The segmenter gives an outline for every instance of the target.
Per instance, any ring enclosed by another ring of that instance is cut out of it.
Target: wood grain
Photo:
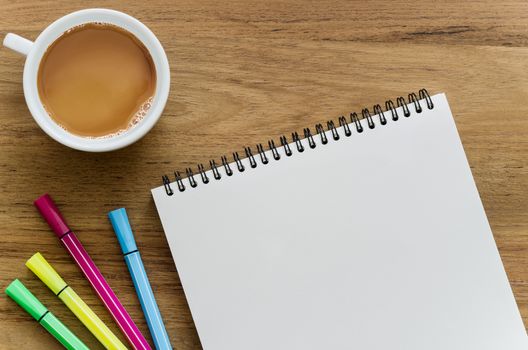
[[[72,11],[88,7],[107,7],[124,11],[140,19],[154,31],[166,49],[171,66],[172,91],[163,118],[145,138],[129,148],[106,154],[88,154],[67,149],[46,136],[33,120],[25,104],[21,84],[24,58],[6,49],[0,49],[0,251],[0,287],[4,288],[14,278],[19,278],[93,349],[103,349],[68,311],[24,266],[25,260],[39,250],[117,334],[117,327],[61,246],[32,206],[33,199],[47,191],[55,198],[78,235],[145,334],[147,330],[135,293],[106,214],[110,210],[123,205],[127,208],[175,350],[201,349],[200,344],[149,190],[160,184],[161,175],[221,156],[302,128],[426,87],[431,93],[446,92],[524,321],[528,323],[528,118],[528,4],[524,1],[368,1],[272,1],[234,0],[228,2],[185,0],[175,2],[154,0],[148,2],[84,1],[0,1],[0,33],[15,32],[33,40],[52,21]],[[60,349],[59,345],[11,301],[0,296],[1,349]]]

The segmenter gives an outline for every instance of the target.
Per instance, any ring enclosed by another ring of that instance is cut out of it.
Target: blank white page
[[[173,182],[174,195],[168,196],[162,186],[152,192],[203,347],[207,350],[357,349],[364,350],[528,350],[527,336],[465,156],[445,95],[433,96],[434,108],[418,113],[409,105],[412,115],[406,119],[399,108],[399,121],[392,121],[388,112],[386,125],[381,125],[375,115],[376,128],[357,132],[351,123],[352,135],[347,138],[339,127],[340,140],[334,141],[328,131],[329,144],[322,145],[318,135],[313,135],[318,147],[310,149],[304,139],[305,152],[299,153],[292,143],[293,156],[286,157],[281,146],[281,159],[275,161],[268,150],[269,163],[264,165],[257,159],[258,167],[251,168],[247,159],[243,160],[245,171],[240,173],[232,163],[234,174],[229,178],[221,168],[222,179],[216,181],[208,171],[209,183],[204,185],[197,174],[198,187],[192,189],[185,178],[186,191],[180,193]]]

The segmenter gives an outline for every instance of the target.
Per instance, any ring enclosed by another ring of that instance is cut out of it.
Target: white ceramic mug
[[[3,42],[4,46],[27,56],[25,63],[23,75],[23,84],[25,99],[30,111],[38,125],[50,136],[57,141],[69,147],[83,151],[96,152],[102,152],[114,150],[127,146],[143,137],[155,124],[161,115],[169,95],[170,85],[170,71],[166,54],[161,44],[154,34],[143,24],[135,18],[121,12],[107,9],[86,9],[69,14],[57,20],[47,27],[37,38],[34,42],[12,33],[7,34]],[[37,85],[37,78],[40,62],[48,47],[64,33],[73,27],[83,24],[94,22],[113,24],[127,30],[143,43],[152,57],[156,71],[156,90],[151,107],[141,122],[121,134],[107,138],[88,138],[75,135],[70,133],[58,125],[47,113],[39,97]]]

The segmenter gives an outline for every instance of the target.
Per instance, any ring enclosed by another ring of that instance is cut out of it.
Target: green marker
[[[35,297],[17,278],[5,290],[6,294],[10,297],[36,320],[68,350],[89,350],[89,348],[78,338]]]

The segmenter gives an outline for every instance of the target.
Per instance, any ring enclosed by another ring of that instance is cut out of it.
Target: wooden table
[[[126,149],[106,154],[89,154],[67,149],[46,136],[34,122],[23,100],[22,77],[24,58],[8,50],[0,48],[0,228],[0,285],[3,289],[12,279],[19,278],[93,349],[103,349],[49,290],[23,265],[35,251],[40,251],[118,335],[117,327],[65,251],[32,206],[33,199],[48,191],[56,200],[76,232],[142,330],[148,334],[135,292],[106,213],[119,206],[126,206],[175,349],[200,349],[199,340],[149,190],[160,184],[162,174],[198,164],[258,143],[336,117],[426,87],[432,93],[446,91],[510,281],[525,322],[528,318],[528,4],[524,1],[501,2],[347,1],[257,1],[239,0],[226,2],[186,0],[176,2],[153,1],[132,3],[108,1],[89,2],[76,0],[35,2],[0,0],[0,33],[15,32],[33,40],[48,23],[70,12],[92,6],[115,8],[137,17],[153,30],[165,47],[171,66],[172,91],[164,115],[156,127],[142,140]],[[1,349],[60,349],[59,345],[9,299],[0,297]]]

